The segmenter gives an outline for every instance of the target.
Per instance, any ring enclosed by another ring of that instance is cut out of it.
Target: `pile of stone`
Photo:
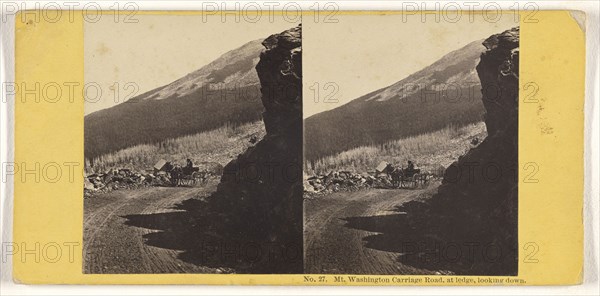
[[[355,191],[367,188],[393,188],[392,181],[388,174],[382,173],[370,174],[366,173],[360,174],[347,171],[331,171],[330,174],[305,177],[304,184],[304,191],[310,193],[326,193],[342,191]]]
[[[116,169],[103,173],[87,175],[84,180],[84,196],[89,197],[96,193],[103,193],[121,189],[133,189],[145,186],[165,186],[170,184],[170,180],[165,172],[159,172],[155,174],[151,173],[145,173],[135,172],[129,169]]]
[[[127,168],[114,169],[101,173],[96,173],[88,175],[84,178],[84,197],[89,197],[96,193],[104,193],[121,189],[135,189],[146,186],[174,186],[166,170],[167,161],[161,159],[154,165],[152,170],[147,170],[144,172],[135,171]],[[196,167],[201,173],[204,181],[210,178],[218,177],[222,174],[223,168],[219,163],[213,162],[200,162]]]

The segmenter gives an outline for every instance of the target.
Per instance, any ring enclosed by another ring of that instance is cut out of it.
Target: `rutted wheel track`
[[[435,271],[419,269],[410,266],[404,265],[397,261],[399,253],[382,251],[366,247],[364,238],[377,233],[347,227],[344,218],[355,217],[366,217],[399,214],[392,211],[396,205],[415,199],[423,190],[384,190],[374,189],[354,192],[340,192],[318,197],[312,200],[305,200],[305,210],[304,214],[305,224],[304,234],[305,256],[305,272],[316,274],[330,273],[337,274],[431,274]]]
[[[214,190],[214,185],[204,187],[178,187],[174,188],[152,187],[133,190],[119,190],[86,199],[84,203],[84,273],[214,273],[214,269],[191,264],[178,259],[179,251],[150,246],[144,243],[144,235],[156,231],[149,229],[126,225],[124,216],[133,215],[173,212],[172,206],[184,200],[198,196],[208,194]]]

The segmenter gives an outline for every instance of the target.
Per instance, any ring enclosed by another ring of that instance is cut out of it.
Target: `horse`
[[[404,170],[400,167],[395,167],[390,164],[388,164],[384,171],[391,177],[392,183],[394,186],[398,187],[398,188],[402,186],[402,182],[404,174]]]
[[[167,170],[168,174],[169,172],[171,184],[174,186],[176,186],[179,184],[179,180],[183,177],[183,168],[178,165],[174,165],[176,166],[172,166],[170,170]]]
[[[395,167],[390,164],[383,170],[391,177],[392,183],[396,188],[403,188],[405,187],[416,188],[419,183],[423,184],[427,183],[427,174],[421,174],[421,169],[413,169],[411,170],[400,167]]]

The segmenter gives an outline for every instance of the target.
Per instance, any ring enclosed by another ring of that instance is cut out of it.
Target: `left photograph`
[[[148,15],[137,15],[134,23],[125,16],[105,17],[94,23],[84,22],[85,108],[84,131],[85,168],[83,232],[83,272],[89,274],[214,273],[270,274],[303,273],[302,144],[302,25],[283,19],[263,17],[247,23],[242,16],[223,23],[220,15]]]

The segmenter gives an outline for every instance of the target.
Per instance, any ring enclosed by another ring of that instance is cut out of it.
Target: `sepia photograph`
[[[83,240],[83,272],[95,274],[202,273],[303,273],[302,204],[302,25],[279,18],[275,20],[222,22],[219,15],[187,14],[139,14],[137,23],[117,22],[107,17],[98,22],[84,24],[84,43],[86,94],[84,132],[85,166]]]
[[[2,171],[0,293],[59,293],[71,287],[99,294],[130,293],[189,294],[216,291],[294,294],[341,291],[355,294],[383,290],[409,294],[417,285],[421,294],[456,294],[458,288],[490,290],[489,294],[547,292],[550,285],[562,291],[597,295],[596,249],[598,174],[595,132],[598,121],[594,79],[597,72],[597,3],[564,4],[481,2],[257,1],[184,1],[160,4],[147,2],[29,3],[3,5],[1,65]]]
[[[457,22],[421,21],[421,17],[382,13],[367,15],[341,14],[339,23],[319,26],[304,25],[304,93],[309,97],[304,104],[304,230],[305,272],[312,274],[403,275],[518,275],[518,193],[517,189],[518,143],[519,27],[509,15],[490,23],[479,15],[472,20],[464,18]]]

